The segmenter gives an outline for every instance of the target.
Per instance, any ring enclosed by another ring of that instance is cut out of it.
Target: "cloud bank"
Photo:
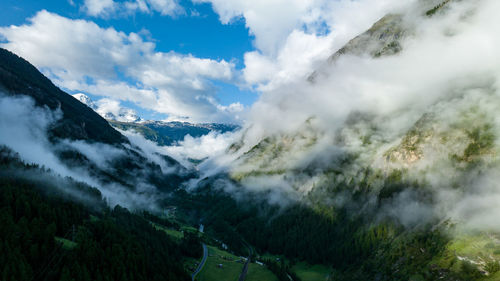
[[[366,30],[375,22],[389,12],[396,12],[417,1],[409,0],[405,1],[391,0],[374,1],[368,0],[351,1],[347,0],[334,1],[322,0],[305,1],[301,0],[288,1],[284,0],[255,1],[235,0],[194,0],[195,3],[211,3],[214,9],[219,15],[221,23],[228,24],[239,18],[243,18],[250,32],[254,37],[256,50],[245,53],[244,60],[243,78],[248,85],[264,91],[276,88],[305,78],[335,50],[339,48],[355,36]]]
[[[345,192],[321,193],[320,190],[335,190],[350,186],[348,193],[355,192],[368,182],[375,196],[384,188],[384,179],[396,171],[401,171],[404,191],[384,201],[382,211],[385,217],[394,217],[407,226],[426,222],[426,218],[443,217],[450,218],[466,227],[484,230],[500,230],[493,220],[500,215],[495,201],[500,193],[495,172],[500,166],[500,124],[498,116],[500,70],[498,62],[500,58],[498,32],[499,20],[493,14],[500,6],[498,1],[485,0],[477,2],[452,1],[431,17],[425,13],[438,2],[428,1],[407,2],[399,17],[394,18],[405,31],[397,43],[403,51],[387,56],[377,56],[367,51],[378,47],[379,37],[371,39],[373,44],[349,46],[348,51],[321,65],[322,74],[313,82],[297,78],[291,82],[262,88],[263,94],[250,111],[246,125],[225,156],[207,162],[220,169],[225,169],[234,180],[249,190],[277,194],[280,202],[314,198],[325,204],[344,205],[351,200]],[[391,22],[390,17],[380,22],[382,26]],[[356,48],[367,52],[348,52]],[[333,51],[323,55],[329,58]],[[378,204],[376,200],[367,204]],[[373,7],[367,4],[363,8]]]

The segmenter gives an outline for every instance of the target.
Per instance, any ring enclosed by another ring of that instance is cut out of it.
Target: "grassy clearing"
[[[203,281],[233,281],[237,280],[243,268],[244,263],[239,263],[240,258],[227,252],[218,249],[212,246],[208,246],[208,253],[209,255],[205,264],[201,272],[197,276],[196,280]],[[222,269],[217,266],[220,264],[222,264]]]
[[[60,237],[55,237],[56,242],[61,243],[63,248],[63,249],[70,250],[76,247],[77,245],[78,244],[74,242],[64,238]]]
[[[310,265],[304,262],[301,262],[294,265],[291,270],[303,281],[325,281],[327,278],[330,272],[329,268],[325,266],[321,265]]]
[[[181,226],[181,230],[185,231],[194,232],[198,232],[198,229],[194,227],[190,226]]]
[[[151,222],[152,225],[158,230],[164,231],[167,235],[168,235],[175,239],[173,240],[180,241],[183,237],[183,233],[179,231],[173,229],[167,228],[158,224]]]
[[[259,265],[254,263],[250,263],[252,264],[249,264],[248,272],[245,280],[248,281],[278,281],[277,277],[269,270],[264,266]]]

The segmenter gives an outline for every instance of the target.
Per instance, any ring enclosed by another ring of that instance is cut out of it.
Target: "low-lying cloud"
[[[411,225],[432,217],[447,217],[471,227],[500,229],[493,222],[500,214],[493,203],[500,193],[494,171],[499,165],[498,161],[500,126],[498,115],[500,71],[500,51],[495,47],[500,45],[498,34],[500,22],[492,13],[500,8],[498,0],[451,1],[433,15],[425,14],[439,2],[427,1],[408,2],[397,25],[405,30],[403,37],[397,41],[403,51],[388,56],[345,52],[332,61],[321,66],[320,74],[311,82],[304,79],[265,89],[261,97],[252,108],[241,135],[233,143],[238,149],[228,149],[232,161],[220,162],[231,177],[250,190],[266,192],[277,189],[289,199],[306,198],[317,188],[346,184],[354,189],[368,179],[375,195],[385,184],[378,177],[366,175],[366,170],[381,174],[383,179],[396,170],[403,171],[404,179],[422,186],[425,192],[411,192],[416,187],[409,184],[381,210],[389,217],[395,217],[405,225]],[[324,202],[337,200],[324,197]],[[371,38],[376,45],[379,38]],[[213,159],[207,163],[218,163]]]
[[[118,204],[132,209],[141,208],[155,211],[157,207],[155,203],[165,195],[158,191],[157,187],[152,185],[140,174],[136,175],[133,188],[127,187],[117,182],[101,181],[95,173],[90,170],[92,166],[110,173],[114,172],[113,163],[128,154],[124,147],[118,147],[100,143],[90,143],[80,140],[73,141],[65,139],[53,143],[48,140],[47,133],[51,125],[62,117],[62,113],[58,111],[53,112],[47,108],[37,107],[32,99],[27,96],[7,96],[0,94],[0,144],[8,147],[19,154],[20,158],[27,163],[37,164],[51,170],[56,175],[64,177],[70,177],[77,181],[83,182],[100,190],[104,197],[111,206]],[[74,160],[70,164],[61,160],[58,154],[62,151],[74,151],[81,154],[90,162],[86,165]],[[160,156],[150,160],[161,166],[164,174],[177,172],[164,161]],[[141,155],[145,153],[141,148],[131,148]],[[54,182],[55,186],[62,182]],[[78,193],[75,197],[82,197]]]

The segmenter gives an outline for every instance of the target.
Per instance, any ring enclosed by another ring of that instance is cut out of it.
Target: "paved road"
[[[250,246],[246,243],[249,250],[249,255],[245,264],[239,277],[238,281],[243,281],[245,280],[248,269],[249,264],[253,254],[253,250],[251,246]]]
[[[206,261],[208,254],[208,250],[206,244],[203,243],[202,245],[203,247],[203,257],[195,272],[192,275],[192,281],[194,281],[196,276],[202,269]]]
[[[250,260],[250,256],[249,256],[245,264],[238,280],[239,281],[243,281],[245,280],[248,269],[248,267]]]

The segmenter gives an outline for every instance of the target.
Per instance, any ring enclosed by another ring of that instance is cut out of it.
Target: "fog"
[[[0,92],[0,144],[4,145],[16,152],[25,163],[32,164],[37,164],[51,171],[54,176],[41,176],[38,181],[46,180],[53,181],[53,186],[60,188],[69,185],[56,176],[70,177],[77,181],[83,182],[99,189],[110,206],[119,204],[125,207],[133,209],[139,208],[157,211],[156,201],[167,195],[159,192],[157,188],[149,184],[142,174],[133,175],[136,180],[132,183],[134,188],[111,182],[103,182],[96,175],[95,170],[91,171],[91,167],[94,166],[103,171],[114,173],[113,162],[127,155],[126,147],[114,146],[101,143],[90,143],[80,140],[73,141],[65,139],[52,144],[48,139],[48,129],[63,116],[59,110],[52,111],[47,108],[37,107],[29,96],[6,96]],[[58,156],[58,151],[78,151],[88,159],[88,165],[83,165],[79,162],[63,163]],[[164,173],[176,172],[160,157],[151,160],[162,167]],[[82,199],[82,195],[75,191],[69,189],[64,192],[72,192],[74,197]],[[139,154],[145,154],[140,148],[134,147]]]
[[[284,204],[308,198],[318,186],[331,186],[343,182],[351,182],[353,187],[363,180],[370,180],[372,191],[375,196],[383,186],[383,180],[362,176],[363,171],[369,170],[386,176],[397,170],[401,170],[405,181],[418,183],[424,194],[431,194],[433,198],[424,198],[410,186],[381,207],[381,216],[394,218],[408,226],[444,216],[472,228],[500,230],[494,219],[500,216],[500,208],[495,204],[500,195],[497,176],[500,127],[499,108],[500,54],[499,19],[494,14],[500,7],[500,2],[492,0],[476,1],[452,1],[431,17],[425,14],[435,3],[420,1],[409,4],[402,14],[400,24],[406,35],[398,40],[402,50],[398,54],[377,57],[370,53],[358,54],[348,52],[321,66],[313,82],[305,78],[262,93],[261,97],[251,109],[245,125],[223,155],[217,155],[204,162],[199,168],[208,175],[226,171],[233,180],[248,190],[271,194],[269,202]],[[346,203],[345,198],[323,198],[323,202],[336,202],[341,205]],[[495,140],[491,143],[481,143],[491,137]],[[477,148],[474,155],[467,156],[473,148]],[[379,38],[372,38],[375,45]]]

